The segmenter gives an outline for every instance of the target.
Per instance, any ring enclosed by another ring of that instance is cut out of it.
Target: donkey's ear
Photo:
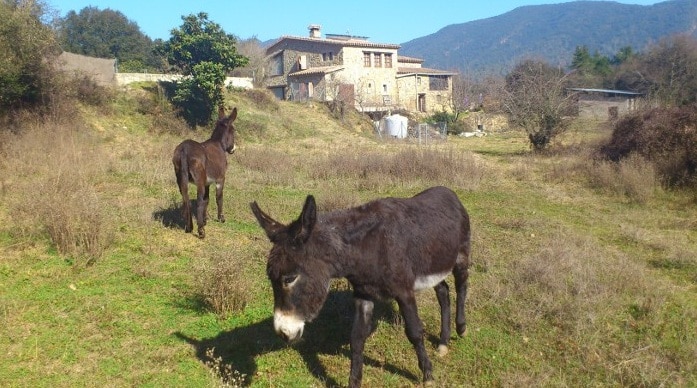
[[[223,104],[220,104],[218,108],[218,119],[224,119],[225,117],[225,109]]]
[[[300,227],[295,230],[292,236],[295,241],[303,243],[307,241],[316,223],[317,217],[316,203],[314,198],[312,195],[308,195],[299,218],[296,222]]]
[[[235,106],[231,112],[228,118],[229,122],[232,122],[236,120],[237,114],[237,109]]]
[[[259,224],[265,231],[268,237],[271,242],[276,242],[276,239],[279,234],[286,226],[276,221],[262,211],[259,207],[256,201],[255,201],[250,204],[251,209],[257,220]]]

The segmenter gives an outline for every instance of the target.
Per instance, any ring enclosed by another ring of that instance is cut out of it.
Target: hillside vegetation
[[[183,232],[170,153],[183,138],[206,139],[209,129],[188,130],[150,84],[115,93],[109,103],[101,106],[79,105],[50,120],[24,116],[21,131],[2,133],[0,144],[0,353],[0,381],[10,386],[345,386],[348,380],[351,309],[348,283],[337,279],[320,317],[306,327],[303,342],[289,348],[272,331],[272,293],[265,274],[265,257],[270,245],[248,207],[254,200],[282,222],[298,216],[305,196],[313,193],[321,211],[346,207],[384,196],[410,196],[432,185],[447,185],[455,190],[470,213],[473,230],[473,263],[471,268],[467,336],[453,339],[448,356],[437,357],[438,305],[433,291],[418,296],[437,386],[697,386],[697,198],[694,191],[662,190],[651,166],[638,156],[619,163],[592,162],[592,151],[611,134],[601,122],[578,121],[544,153],[531,153],[525,134],[498,128],[482,138],[459,138],[429,144],[375,139],[370,122],[353,112],[339,121],[323,104],[277,101],[263,91],[228,92],[224,104],[238,107],[238,150],[230,158],[225,194],[226,223],[209,222],[205,241]],[[419,386],[420,371],[393,302],[379,305],[375,331],[366,344],[365,386]]]

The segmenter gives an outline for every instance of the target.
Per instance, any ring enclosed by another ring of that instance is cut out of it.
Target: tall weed
[[[44,126],[26,130],[22,134],[8,137],[0,158],[4,172],[2,176],[3,196],[13,220],[10,232],[19,237],[32,239],[45,234],[61,254],[83,259],[90,263],[99,258],[110,243],[112,237],[111,228],[104,206],[95,187],[99,176],[105,168],[104,155],[94,141],[83,132],[64,125],[48,124]]]

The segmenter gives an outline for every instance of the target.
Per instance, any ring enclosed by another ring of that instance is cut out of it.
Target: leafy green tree
[[[526,131],[532,147],[536,151],[542,151],[548,146],[554,137],[568,129],[568,118],[575,113],[575,100],[573,94],[568,93],[567,77],[563,70],[552,66],[541,60],[524,60],[516,65],[506,77],[505,82],[502,108],[507,112],[512,123]]]
[[[10,110],[26,107],[32,107],[50,102],[51,90],[55,88],[52,67],[53,60],[58,51],[53,32],[42,20],[45,15],[44,7],[41,3],[31,0],[0,0],[0,115],[4,115]]]
[[[179,28],[172,30],[170,39],[161,45],[161,50],[166,56],[169,62],[182,72],[186,76],[182,82],[178,82],[173,100],[180,108],[185,118],[191,126],[208,124],[219,106],[223,104],[223,88],[226,74],[241,66],[245,66],[248,62],[247,57],[237,53],[236,47],[237,39],[232,35],[228,34],[216,23],[209,20],[207,13],[202,12],[195,15],[182,16],[183,23]]]
[[[88,6],[78,12],[70,11],[58,24],[58,28],[61,45],[64,50],[69,52],[102,58],[116,58],[120,72],[139,72],[145,69],[157,70],[161,68],[163,60],[155,54],[153,41],[141,32],[137,23],[131,21],[119,11],[108,9],[101,10],[96,7]]]
[[[573,55],[571,67],[575,72],[574,76],[574,80],[579,86],[590,87],[601,87],[606,77],[612,73],[611,61],[608,57],[600,55],[597,51],[591,55],[587,46],[583,45],[577,47]]]

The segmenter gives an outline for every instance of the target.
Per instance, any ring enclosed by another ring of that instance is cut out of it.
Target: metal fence
[[[419,123],[414,127],[413,131],[409,131],[409,135],[415,139],[420,143],[439,142],[445,141],[447,138],[447,122],[440,122],[432,124],[424,123]]]

